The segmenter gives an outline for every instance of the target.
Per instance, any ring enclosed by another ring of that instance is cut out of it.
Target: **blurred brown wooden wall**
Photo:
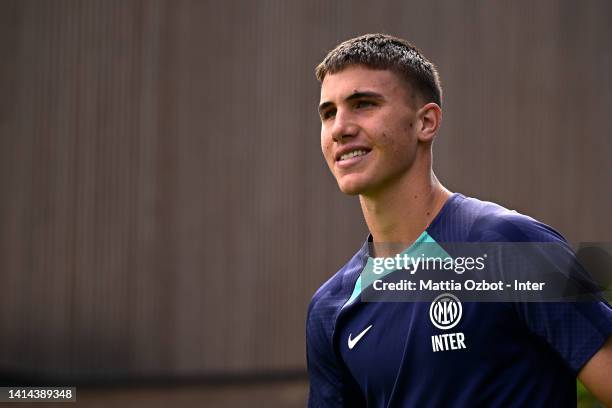
[[[378,1],[239,1],[5,0],[0,3],[0,277],[0,371],[57,375],[196,374],[303,369],[305,309],[314,290],[350,257],[366,236],[356,199],[340,195],[319,154],[318,91],[312,69],[335,43],[360,33],[382,31],[408,38],[439,66],[445,88],[444,125],[435,148],[436,174],[453,190],[495,201],[537,217],[559,229],[571,240],[610,240],[612,152],[612,4],[608,1]]]

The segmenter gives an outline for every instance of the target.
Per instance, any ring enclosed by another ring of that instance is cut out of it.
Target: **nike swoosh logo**
[[[348,347],[349,349],[353,349],[354,347],[361,339],[373,326],[374,325],[370,325],[353,339],[351,339],[352,334],[349,334],[348,343]]]

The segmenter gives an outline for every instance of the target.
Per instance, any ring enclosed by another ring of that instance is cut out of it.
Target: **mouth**
[[[360,147],[346,152],[342,152],[336,155],[336,165],[342,168],[346,168],[364,160],[371,151]]]
[[[352,158],[356,157],[363,156],[369,153],[368,151],[361,149],[357,149],[359,150],[354,150],[350,152],[341,155],[337,160],[338,161],[345,161]]]

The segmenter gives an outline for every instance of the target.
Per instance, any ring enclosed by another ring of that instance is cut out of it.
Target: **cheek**
[[[402,132],[390,130],[381,133],[379,144],[387,151],[394,154],[398,154],[405,149],[408,141],[408,135]]]
[[[330,158],[332,153],[332,147],[331,138],[327,136],[325,132],[323,130],[321,133],[321,150],[324,157],[328,162]]]
[[[387,159],[393,162],[403,163],[410,159],[416,153],[416,138],[412,131],[408,122],[392,129],[387,129],[381,133],[380,142],[381,147],[386,151],[388,155]]]

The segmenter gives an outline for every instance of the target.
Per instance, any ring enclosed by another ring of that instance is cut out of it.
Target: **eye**
[[[365,108],[369,107],[374,106],[374,103],[366,100],[359,100],[361,101],[357,101],[355,107],[358,108]]]
[[[336,112],[336,109],[329,109],[325,111],[321,114],[321,116],[322,120],[326,120],[331,118],[335,116]]]

